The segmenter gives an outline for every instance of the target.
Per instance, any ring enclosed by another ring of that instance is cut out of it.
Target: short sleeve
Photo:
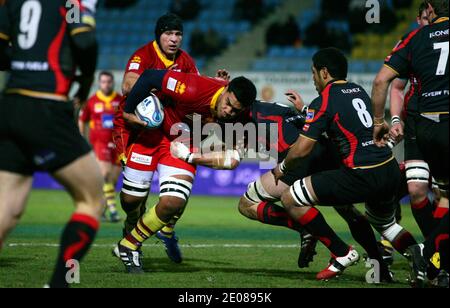
[[[300,134],[310,139],[318,140],[323,133],[327,131],[328,127],[329,120],[328,103],[328,99],[324,100],[322,96],[313,101],[309,107],[307,113],[306,122]]]
[[[150,66],[151,61],[148,55],[145,55],[144,48],[142,48],[138,50],[130,57],[125,70],[125,74],[132,72],[137,74],[140,75],[147,69],[151,68],[151,64]]]
[[[386,58],[385,62],[385,66],[386,66],[393,70],[400,76],[404,77],[409,75],[409,59],[412,41],[419,31],[420,29],[412,32],[399,42],[390,55]]]

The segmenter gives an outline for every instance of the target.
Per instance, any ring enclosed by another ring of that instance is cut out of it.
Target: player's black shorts
[[[425,161],[430,165],[431,173],[436,179],[448,179],[449,167],[449,115],[441,115],[439,124],[433,121],[419,116],[417,119],[417,139],[419,147],[424,156]]]
[[[356,170],[343,167],[337,170],[325,171],[312,175],[311,179],[313,188],[320,205],[333,206],[362,203],[366,202],[375,206],[383,204],[389,204],[389,207],[379,210],[393,211],[395,195],[399,189],[401,174],[397,161],[394,159],[389,162],[379,167],[368,169],[358,169]]]
[[[80,134],[74,118],[74,110],[71,104],[16,95],[7,95],[0,98],[0,170],[25,175],[31,175],[36,171],[44,171],[52,173],[68,165],[91,151],[90,147]]]
[[[418,146],[416,132],[416,128],[417,114],[408,114],[404,122],[405,123],[404,134],[404,149],[405,151],[404,156],[404,160],[407,161],[418,160],[425,161],[424,157]]]
[[[317,142],[311,154],[306,157],[297,168],[290,171],[280,180],[289,186],[292,186],[297,180],[305,178],[313,174],[324,171],[328,170],[332,170],[340,168],[340,159],[338,154],[337,149],[333,142],[327,138],[321,137]]]

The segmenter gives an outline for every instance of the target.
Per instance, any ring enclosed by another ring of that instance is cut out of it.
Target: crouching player
[[[307,267],[312,260],[315,253],[316,240],[303,228],[301,224],[291,219],[285,209],[275,204],[281,199],[282,193],[296,181],[316,172],[338,168],[340,162],[335,147],[327,137],[321,137],[311,157],[298,168],[288,174],[277,184],[271,172],[265,174],[255,182],[251,183],[247,192],[241,199],[239,205],[239,213],[252,220],[257,220],[265,224],[286,227],[301,234],[301,250],[298,262],[300,268]],[[278,128],[277,142],[273,143],[267,135],[267,140],[257,139],[266,146],[276,147],[279,162],[283,161],[287,154],[291,145],[295,143],[307,117],[303,114],[298,114],[288,107],[278,104],[255,102],[250,113],[251,121],[256,124],[276,124]],[[347,222],[354,238],[367,252],[370,258],[378,261],[381,266],[381,281],[388,282],[392,281],[392,277],[378,249],[375,236],[367,219],[352,205],[334,208]],[[194,164],[217,169],[226,170],[238,168],[243,151],[230,149],[226,151],[206,154],[192,153],[185,144],[177,142],[172,142],[172,155],[180,159],[190,161]],[[289,95],[295,97],[293,101],[299,110],[303,109],[303,104],[300,97],[296,92],[292,91]]]
[[[318,239],[331,251],[333,258],[328,267],[317,275],[317,279],[322,280],[333,278],[358,261],[359,255],[355,250],[340,239],[327,223],[315,206],[319,204],[324,205],[338,205],[353,204],[365,202],[367,215],[371,224],[390,241],[399,252],[404,253],[411,243],[415,243],[413,236],[395,221],[395,195],[400,185],[400,169],[389,148],[378,148],[373,141],[373,123],[370,98],[360,86],[346,82],[348,67],[347,59],[338,49],[330,48],[317,52],[313,58],[313,77],[319,96],[310,106],[308,120],[298,140],[289,152],[286,158],[273,172],[277,183],[285,176],[296,169],[297,163],[304,162],[311,154],[318,143],[323,132],[327,132],[336,146],[342,161],[340,169],[320,172],[296,181],[282,196],[282,202],[291,219],[299,223]]]

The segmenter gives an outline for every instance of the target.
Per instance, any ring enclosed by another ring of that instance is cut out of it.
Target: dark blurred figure
[[[331,18],[334,19],[347,19],[349,11],[349,7],[351,0],[338,0],[340,1],[332,0],[322,0],[322,16],[324,20],[327,20]]]
[[[203,32],[202,30],[197,28],[198,29],[194,29],[191,35],[190,50],[192,56],[197,57],[204,57],[209,58],[217,56],[226,48],[228,44],[225,38],[216,31],[210,28],[207,32]]]
[[[275,22],[270,25],[266,33],[266,44],[269,46],[299,46],[301,42],[301,34],[299,26],[296,20],[294,15],[290,15],[285,23],[281,23]]]
[[[234,7],[234,15],[237,19],[250,21],[252,24],[256,23],[268,13],[267,9],[263,0],[237,0]]]
[[[104,6],[105,8],[109,8],[126,7],[131,6],[136,4],[138,0],[105,0],[104,2]]]
[[[172,0],[171,4],[170,9],[171,12],[176,14],[182,18],[182,19],[187,21],[190,20],[194,20],[198,15],[201,9],[201,5],[198,0]]]

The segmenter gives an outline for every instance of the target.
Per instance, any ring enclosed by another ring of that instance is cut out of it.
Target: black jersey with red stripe
[[[257,101],[252,105],[251,115],[252,121],[257,124],[265,124],[265,136],[259,136],[258,140],[259,146],[266,147],[266,150],[273,149],[277,149],[279,161],[282,161],[287,155],[292,144],[296,142],[305,123],[306,119],[305,115],[299,114],[287,106],[282,104],[261,102]],[[278,129],[275,130],[271,130],[271,124]],[[278,135],[273,136],[273,132]]]
[[[95,20],[94,16],[96,4],[96,0],[16,0],[7,2],[4,6],[0,7],[0,39],[11,41],[12,47],[11,72],[6,89],[6,93],[15,93],[40,97],[64,97],[68,95],[75,71],[75,64],[73,58],[71,46],[71,37],[84,32],[95,31]]]
[[[317,141],[323,133],[326,133],[336,145],[340,154],[343,163],[346,167],[354,169],[359,168],[369,168],[386,162],[392,158],[393,154],[389,148],[380,148],[375,145],[373,139],[373,134],[374,124],[373,120],[371,99],[363,88],[356,84],[343,81],[339,81],[331,83],[325,88],[320,97],[316,98],[309,107],[306,121],[301,134],[306,137]]]
[[[448,63],[449,49],[449,25],[448,16],[437,20],[430,25],[418,29],[412,32],[396,46],[391,55],[387,57],[385,64],[394,70],[400,75],[413,75],[417,78],[419,99],[418,110],[421,114],[432,113],[449,113],[449,67]]]

